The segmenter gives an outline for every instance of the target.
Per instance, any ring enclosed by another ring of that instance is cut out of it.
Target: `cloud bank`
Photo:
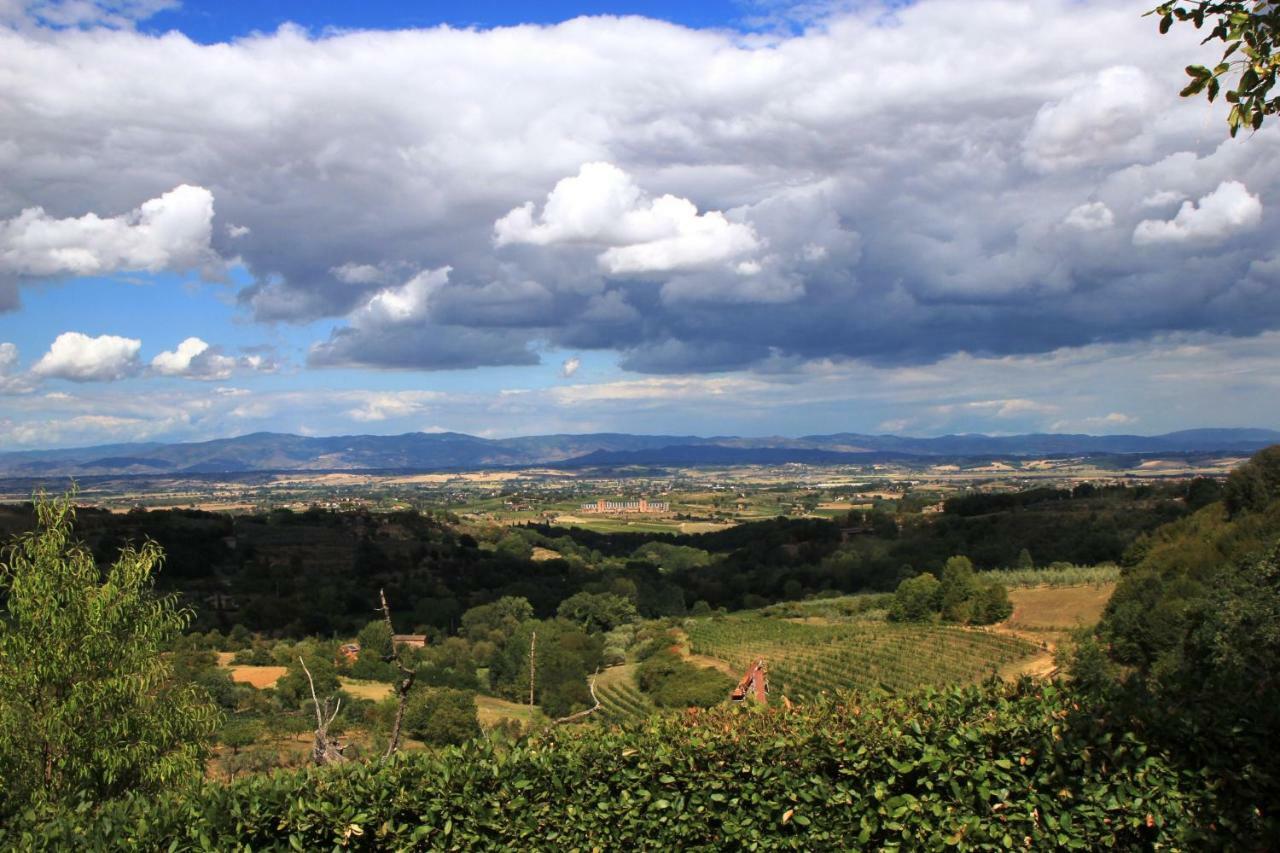
[[[233,301],[245,320],[271,328],[324,321],[309,343],[309,366],[416,371],[535,364],[548,353],[608,351],[622,368],[660,382],[713,373],[773,377],[825,367],[903,371],[964,359],[1033,358],[1080,347],[1144,344],[1182,335],[1245,340],[1280,328],[1280,253],[1275,244],[1280,126],[1228,141],[1221,107],[1177,98],[1185,64],[1211,56],[1190,31],[1158,36],[1142,2],[1106,0],[927,0],[839,7],[796,35],[700,31],[636,17],[584,17],[553,26],[316,33],[292,27],[205,47],[177,33],[149,36],[126,25],[156,3],[139,3],[116,29],[41,29],[27,23],[0,30],[0,309],[17,307],[19,288],[70,275],[245,266]],[[49,350],[34,375],[84,380],[140,375],[224,379],[232,356],[188,340],[142,365],[137,354],[87,338]],[[338,408],[380,423],[396,422],[395,407],[357,402]],[[1022,414],[1004,404],[966,411],[1007,419]],[[1115,403],[1087,417],[1134,416]],[[1034,399],[1003,391],[975,401]]]

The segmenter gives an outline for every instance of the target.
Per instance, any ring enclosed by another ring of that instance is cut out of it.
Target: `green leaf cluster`
[[[1202,42],[1219,41],[1225,44],[1221,60],[1213,69],[1200,65],[1187,65],[1186,72],[1191,79],[1180,93],[1184,98],[1204,93],[1210,102],[1216,100],[1226,80],[1225,100],[1232,104],[1227,120],[1231,136],[1235,136],[1241,128],[1259,129],[1267,116],[1280,111],[1280,97],[1270,96],[1280,67],[1280,51],[1276,51],[1276,38],[1280,25],[1280,5],[1270,0],[1231,0],[1227,2],[1207,2],[1192,0],[1192,2],[1166,2],[1147,14],[1159,15],[1159,31],[1166,34],[1176,22],[1189,22],[1198,30],[1210,24],[1211,30]]]

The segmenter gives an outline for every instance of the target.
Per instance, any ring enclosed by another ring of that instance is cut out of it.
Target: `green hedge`
[[[154,798],[134,797],[66,814],[29,814],[0,831],[0,849],[426,849],[492,847],[569,850],[650,848],[939,849],[1209,849],[1262,839],[1269,816],[1250,803],[1222,803],[1217,781],[1199,767],[1183,767],[1132,732],[1115,728],[1058,687],[1025,681],[1009,687],[991,684],[862,705],[856,696],[791,711],[737,707],[657,716],[634,729],[560,729],[553,738],[512,747],[481,741],[432,753],[404,755],[387,764],[356,764],[334,769],[281,772]]]

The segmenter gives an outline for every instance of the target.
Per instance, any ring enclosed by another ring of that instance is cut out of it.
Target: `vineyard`
[[[827,624],[811,624],[752,615],[696,620],[686,626],[692,653],[721,658],[741,672],[757,659],[764,658],[768,664],[771,691],[785,695],[794,700],[807,700],[852,689],[863,690],[883,689],[896,694],[922,687],[967,683],[981,680],[1003,665],[1033,655],[1039,649],[1020,639],[1000,634],[940,625],[897,625],[874,621]]]
[[[655,709],[653,703],[636,686],[634,678],[635,665],[614,666],[604,671],[596,680],[596,695],[602,706],[597,716],[601,722],[608,724],[619,724],[648,717]]]

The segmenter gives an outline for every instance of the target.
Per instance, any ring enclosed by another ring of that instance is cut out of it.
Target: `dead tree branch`
[[[404,666],[395,643],[395,634],[384,590],[380,589],[381,610],[390,636],[392,657],[402,677],[397,686],[398,702],[391,738],[383,758],[388,759],[398,748],[407,697],[416,677],[416,671]]]
[[[313,678],[303,658],[299,655],[299,660],[308,680],[318,723],[315,732],[312,756],[315,763],[320,765],[344,762],[347,758],[342,754],[344,747],[335,739],[328,738],[328,728],[336,718],[341,706],[341,698],[334,703],[333,697],[327,697],[322,708],[315,690]]]

